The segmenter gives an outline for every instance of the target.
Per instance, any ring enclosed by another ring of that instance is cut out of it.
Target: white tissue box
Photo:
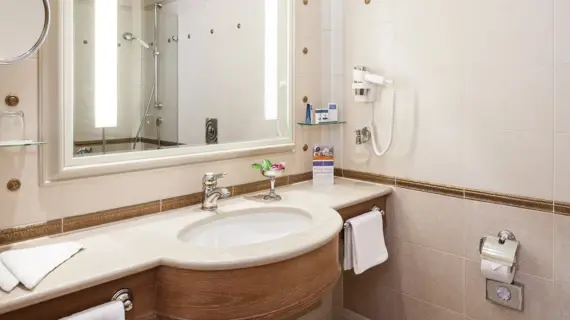
[[[316,124],[330,122],[329,117],[329,113],[328,109],[315,109],[315,122]]]

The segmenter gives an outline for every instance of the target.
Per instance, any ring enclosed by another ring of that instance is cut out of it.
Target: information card
[[[313,148],[313,185],[334,185],[334,147],[330,146],[315,145]]]

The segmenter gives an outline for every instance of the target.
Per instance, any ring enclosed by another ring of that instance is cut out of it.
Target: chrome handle
[[[485,242],[487,239],[487,237],[485,236],[480,239],[479,248],[479,253],[482,254],[482,250]]]
[[[126,288],[116,291],[111,300],[114,301],[120,301],[122,302],[126,312],[127,312],[131,311],[134,307],[133,303],[134,297],[133,293],[130,289]]]
[[[499,241],[500,244],[504,244],[507,240],[516,241],[516,237],[511,231],[507,230],[503,230],[498,233]]]
[[[222,178],[228,174],[226,173],[220,173],[216,174],[212,173],[206,173],[203,177],[203,183],[206,184],[216,183],[218,179]]]

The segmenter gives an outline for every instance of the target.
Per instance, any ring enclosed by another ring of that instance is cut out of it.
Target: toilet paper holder
[[[503,230],[498,233],[497,237],[485,236],[480,239],[479,248],[479,252],[482,258],[494,261],[512,267],[516,266],[516,258],[520,243],[517,241],[514,233],[508,230]]]
[[[517,283],[513,281],[517,270],[517,255],[520,245],[513,232],[506,230],[502,230],[496,237],[492,236],[485,236],[480,239],[479,247],[479,251],[481,259],[481,273],[486,279],[486,300],[502,306],[517,310],[522,311],[524,307],[523,303],[524,285]]]
[[[516,241],[516,237],[513,232],[512,232],[508,230],[503,230],[498,233],[499,243],[500,245],[504,244],[507,240]],[[479,250],[479,252],[482,253],[483,247],[484,244],[487,239],[486,235],[480,239]]]

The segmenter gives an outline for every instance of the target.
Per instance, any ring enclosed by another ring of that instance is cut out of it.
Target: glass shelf
[[[336,121],[334,122],[327,122],[316,124],[317,123],[312,123],[298,122],[297,124],[301,126],[320,126],[333,125],[344,124],[347,122],[345,121]]]
[[[11,147],[29,146],[33,146],[47,144],[44,142],[28,140],[11,140],[9,141],[0,141],[0,148]]]

